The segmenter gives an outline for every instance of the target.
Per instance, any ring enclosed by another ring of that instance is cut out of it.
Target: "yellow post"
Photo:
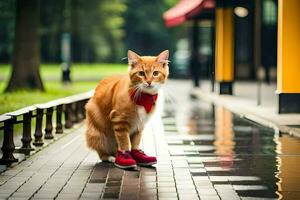
[[[216,75],[216,79],[219,83],[220,87],[220,94],[232,94],[232,86],[234,78],[234,56],[233,23],[233,9],[230,7],[224,7],[224,1],[217,1],[216,16],[215,18],[216,22],[216,41],[215,56],[216,70],[215,68]]]
[[[279,113],[300,113],[300,11],[300,0],[279,0],[278,9],[278,42],[277,85],[277,92],[279,96]]]

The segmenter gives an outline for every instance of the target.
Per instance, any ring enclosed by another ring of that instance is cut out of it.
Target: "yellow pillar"
[[[277,85],[277,92],[279,96],[279,113],[300,113],[300,11],[300,0],[279,0],[278,9],[278,42]]]
[[[235,145],[234,138],[234,133],[232,129],[232,125],[233,121],[232,118],[232,113],[227,110],[223,107],[217,107],[216,111],[215,130],[215,139],[216,137],[214,144],[216,150],[215,152],[219,157],[219,162],[222,168],[227,169],[231,168],[234,163],[233,164],[234,156],[234,149]]]
[[[217,1],[216,16],[215,18],[216,22],[216,41],[215,56],[215,60],[216,66],[215,64],[216,81],[218,81],[220,86],[220,94],[232,94],[232,86],[234,78],[234,57],[233,26],[233,9],[230,7],[224,5],[224,1]]]

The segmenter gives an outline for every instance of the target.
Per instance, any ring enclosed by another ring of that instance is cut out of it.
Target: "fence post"
[[[0,160],[0,164],[9,165],[10,165],[14,162],[16,162],[19,160],[14,157],[13,153],[15,149],[15,147],[13,137],[13,128],[15,120],[15,117],[4,122],[4,133],[3,144],[1,149],[3,153],[3,155],[1,159]]]
[[[71,110],[72,114],[71,115],[71,119],[73,123],[74,124],[79,122],[78,118],[77,117],[77,103],[75,102],[74,101],[71,105]]]
[[[62,120],[63,105],[58,105],[56,108],[56,132],[54,133],[58,134],[62,134],[63,133]]]
[[[84,110],[82,110],[84,118],[86,118],[86,112],[85,107],[89,100],[90,99],[87,99],[83,101],[83,105],[82,109]]]
[[[54,137],[52,133],[53,129],[52,120],[53,111],[53,107],[49,107],[51,108],[47,108],[46,111],[46,121],[45,134],[44,138],[47,139],[53,139]]]
[[[32,111],[27,112],[29,113],[24,113],[23,116],[23,135],[21,140],[22,142],[22,147],[18,150],[21,152],[25,154],[25,155],[29,155],[31,150],[32,152],[34,149],[31,145],[32,138],[31,133],[31,127]]]
[[[69,103],[67,105],[66,103],[65,110],[65,128],[71,128],[73,126],[72,115],[72,105],[73,104]]]
[[[37,107],[36,120],[36,125],[34,137],[35,137],[35,141],[32,143],[36,146],[42,146],[44,143],[42,138],[43,134],[42,131],[43,115],[43,111],[45,110],[38,108]]]
[[[78,122],[81,122],[83,119],[82,108],[83,104],[82,101],[78,101],[77,103],[76,101],[76,113]]]

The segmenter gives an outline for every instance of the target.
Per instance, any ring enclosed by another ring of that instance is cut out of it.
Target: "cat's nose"
[[[152,81],[147,81],[149,87],[151,85]]]

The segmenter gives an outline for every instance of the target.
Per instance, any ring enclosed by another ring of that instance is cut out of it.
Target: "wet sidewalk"
[[[201,98],[214,103],[225,107],[231,111],[248,119],[254,121],[258,123],[275,129],[281,132],[300,137],[300,114],[278,114],[278,96],[276,93],[276,84],[274,83],[269,84],[263,83],[259,86],[256,82],[245,82],[239,81],[235,82],[233,89],[234,95],[218,95],[217,90],[218,92],[217,86],[215,92],[216,93],[212,93],[210,83],[207,81],[203,81],[200,89],[194,89],[193,94]]]
[[[164,94],[165,98],[159,97],[159,101],[165,100],[164,106],[159,105],[158,111],[154,117],[147,126],[143,136],[142,146],[146,153],[152,155],[157,155],[158,164],[151,168],[142,167],[131,171],[126,171],[116,168],[111,164],[101,162],[96,153],[86,148],[84,138],[84,126],[80,126],[76,131],[68,134],[18,165],[6,171],[0,175],[0,199],[140,199],[189,199],[226,199],[230,200],[239,199],[300,199],[300,175],[298,171],[298,164],[300,160],[300,139],[294,138],[287,135],[280,136],[271,129],[259,126],[234,115],[223,107],[214,106],[203,101],[189,99],[190,88],[188,83],[178,82],[170,82],[167,86]],[[162,118],[159,117],[162,111]]]

